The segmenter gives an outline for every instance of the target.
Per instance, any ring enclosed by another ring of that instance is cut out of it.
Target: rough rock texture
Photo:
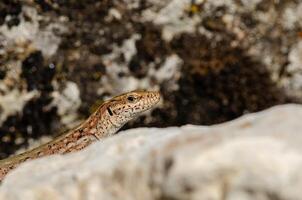
[[[99,142],[78,153],[61,156],[54,156],[29,162],[12,172],[4,181],[0,188],[0,199],[7,200],[25,199],[30,200],[46,199],[50,200],[55,199],[134,199],[183,200],[187,199],[236,200],[296,200],[301,199],[302,178],[301,172],[302,164],[302,122],[302,105],[284,105],[259,113],[248,115],[234,121],[219,125],[211,126],[186,126],[161,129],[155,128],[142,128],[126,131],[118,135]]]
[[[6,157],[18,148],[27,144],[29,138],[37,139],[43,135],[55,135],[61,127],[71,128],[76,122],[86,117],[106,98],[132,89],[157,89],[162,92],[164,100],[161,107],[131,123],[126,127],[149,126],[161,127],[188,124],[214,124],[233,119],[245,113],[258,111],[274,105],[289,102],[301,102],[302,98],[301,64],[302,40],[302,2],[297,0],[194,0],[101,0],[53,0],[49,1],[35,0],[2,0],[0,4],[0,158]]]

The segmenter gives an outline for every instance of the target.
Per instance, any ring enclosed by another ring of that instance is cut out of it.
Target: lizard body
[[[133,91],[113,98],[105,102],[85,121],[77,127],[59,136],[51,141],[32,150],[27,151],[23,153],[0,161],[0,181],[4,178],[8,172],[15,168],[20,164],[28,160],[36,159],[37,158],[54,154],[64,154],[77,151],[87,147],[88,145],[101,138],[110,136],[117,132],[122,126],[130,120],[136,117],[138,114],[151,108],[160,100],[160,95],[158,92],[140,91]]]

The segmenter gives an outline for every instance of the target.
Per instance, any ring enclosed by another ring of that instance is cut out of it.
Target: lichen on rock
[[[100,1],[92,0],[88,3],[84,1],[13,1],[0,1],[0,98],[6,99],[16,93],[28,98],[19,102],[18,112],[8,112],[0,117],[2,122],[0,129],[0,157],[4,158],[14,152],[17,148],[26,146],[29,139],[57,135],[62,127],[66,128],[88,117],[97,105],[104,100],[125,91],[136,89],[153,89],[162,91],[163,103],[156,109],[128,124],[125,128],[144,126],[166,127],[187,124],[213,124],[228,121],[246,113],[258,111],[277,104],[292,102],[301,102],[301,84],[299,72],[301,29],[301,15],[298,11],[302,5],[299,1],[231,0],[215,0],[211,1],[197,0],[162,0]],[[2,89],[6,84],[10,84],[6,91]],[[34,91],[38,96],[30,96]],[[17,139],[24,142],[16,144]],[[71,97],[71,101],[66,100]]]

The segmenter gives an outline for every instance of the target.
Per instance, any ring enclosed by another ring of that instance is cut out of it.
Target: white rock
[[[1,124],[10,116],[21,112],[25,104],[34,97],[38,96],[39,94],[39,92],[35,90],[27,93],[24,91],[22,91],[15,89],[6,94],[1,96],[0,101],[0,124]]]
[[[194,126],[174,127],[162,129],[154,128],[143,128],[125,131],[118,135],[101,141],[80,152],[63,156],[52,156],[25,163],[7,176],[0,188],[0,199],[10,200],[25,199],[29,200],[40,199],[125,199],[176,199],[201,199],[252,200],[284,199],[288,200],[301,199],[302,177],[301,171],[302,165],[302,122],[302,105],[284,105],[259,113],[248,115],[234,121],[210,127],[202,126]]]
[[[53,100],[50,106],[56,106],[58,110],[57,109],[57,113],[61,116],[61,122],[68,127],[70,126],[68,125],[74,125],[74,123],[78,117],[77,112],[81,104],[80,91],[76,83],[75,83],[71,81],[67,81],[65,85],[65,87],[62,91],[56,90],[52,93]],[[58,86],[54,84],[57,88]]]
[[[0,35],[4,36],[5,40],[7,40],[6,48],[13,48],[21,53],[27,50],[21,45],[27,43],[32,44],[35,49],[41,50],[44,56],[49,57],[53,56],[56,52],[61,42],[61,38],[54,34],[53,29],[63,33],[68,31],[62,24],[58,23],[50,24],[46,27],[42,29],[39,24],[39,21],[41,17],[38,13],[36,9],[27,6],[23,6],[22,10],[24,14],[20,16],[20,24],[11,28],[7,26],[0,26]],[[31,20],[26,20],[25,17],[30,17]]]
[[[154,24],[162,26],[163,28],[162,38],[168,41],[172,40],[174,36],[183,32],[192,33],[196,30],[195,26],[202,21],[200,18],[195,16],[191,18],[187,16],[185,12],[189,8],[191,1],[187,0],[178,1],[180,0],[164,1],[158,1],[153,1],[153,8],[148,9],[143,12],[143,17],[144,21],[152,21]]]

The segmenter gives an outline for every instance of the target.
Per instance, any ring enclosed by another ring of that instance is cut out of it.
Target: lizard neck
[[[99,139],[101,138],[110,136],[117,132],[124,124],[118,124],[114,121],[112,116],[110,116],[106,109],[107,108],[101,107],[84,122],[79,128],[75,129],[75,132],[79,132],[83,133],[82,136],[90,136],[96,138],[94,139]]]
[[[66,134],[64,134],[57,139],[52,142],[53,149],[58,149],[54,152],[51,152],[51,154],[59,153],[62,154],[76,151],[80,150],[84,148],[93,142],[102,138],[110,136],[117,132],[124,124],[115,124],[112,119],[112,117],[108,114],[107,110],[101,107],[85,121],[82,125]]]

